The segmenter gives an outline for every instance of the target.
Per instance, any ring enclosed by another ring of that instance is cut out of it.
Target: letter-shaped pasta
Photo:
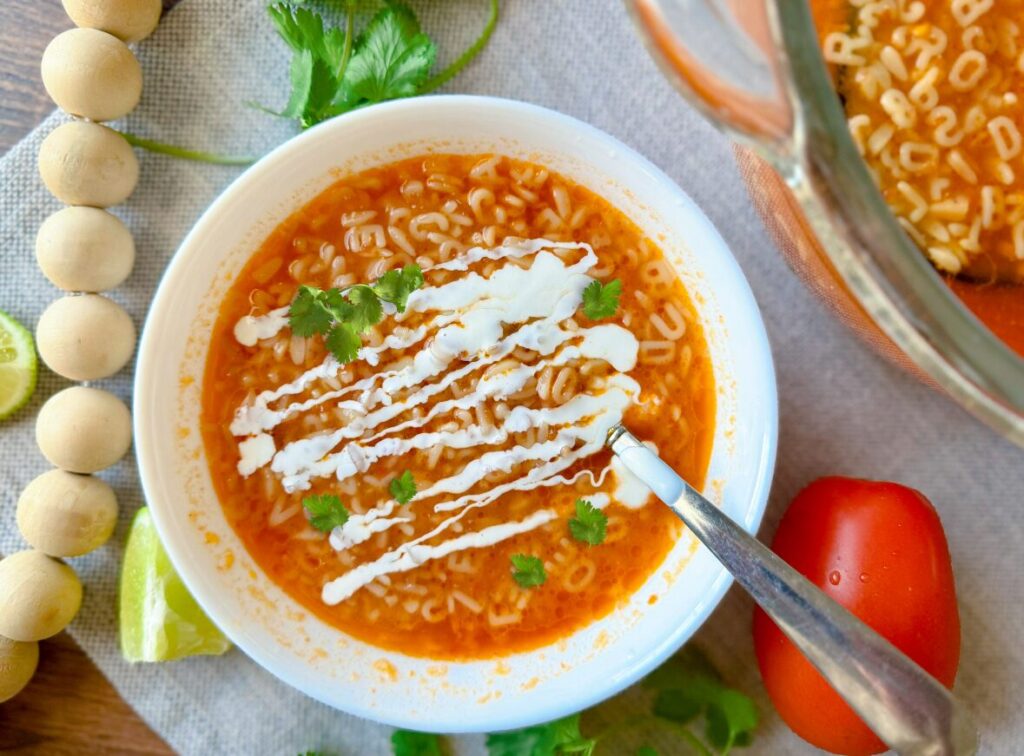
[[[1022,139],[1019,129],[1011,119],[1003,114],[992,119],[988,124],[988,130],[993,138],[993,143],[1000,158],[1005,161],[1011,160],[1021,153],[1022,145]]]
[[[823,55],[828,62],[840,65],[857,66],[865,64],[867,60],[857,52],[869,46],[870,40],[851,36],[841,32],[833,32],[826,37],[823,44]]]
[[[906,81],[908,77],[908,72],[902,57],[898,50],[891,45],[887,45],[880,51],[879,58],[881,62],[892,76],[901,81]]]
[[[982,52],[975,50],[967,50],[960,54],[949,70],[948,80],[951,86],[957,91],[964,92],[976,86],[986,72],[988,64],[987,58]]]
[[[945,32],[937,26],[932,25],[928,27],[926,35],[922,36],[913,35],[907,44],[906,49],[906,55],[918,54],[914,66],[916,70],[924,70],[934,58],[941,56],[948,46],[948,38]]]
[[[899,0],[899,14],[901,22],[905,24],[913,24],[918,22],[923,18],[926,8],[924,0]]]
[[[941,76],[941,70],[936,66],[932,66],[926,72],[909,91],[909,99],[922,111],[931,111],[939,102],[939,93],[936,85]]]
[[[964,134],[962,130],[957,130],[958,120],[956,112],[950,106],[942,105],[934,108],[927,116],[928,122],[934,126],[933,137],[936,144],[941,147],[954,147],[962,141]]]
[[[994,4],[994,0],[951,0],[950,7],[955,20],[959,23],[961,27],[966,27],[972,24],[991,9]]]
[[[851,136],[861,155],[864,155],[865,147],[864,132],[870,127],[871,123],[870,117],[865,114],[859,114],[848,119],[848,126]]]
[[[905,94],[897,89],[890,89],[882,94],[880,101],[881,106],[890,117],[895,125],[900,128],[911,128],[916,124],[917,112]]]

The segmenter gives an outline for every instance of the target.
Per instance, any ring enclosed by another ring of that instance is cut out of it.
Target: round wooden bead
[[[121,118],[135,108],[142,93],[142,74],[140,65],[126,44],[111,34],[94,29],[70,29],[56,36],[45,49],[41,63],[41,77],[46,91],[58,106],[70,114],[96,121],[106,121]]]
[[[82,586],[74,571],[63,563],[35,550],[15,552],[0,561],[0,635],[8,639],[26,642],[42,640],[62,631],[76,614],[81,604]]]
[[[127,452],[131,442],[131,418],[129,410],[121,400],[108,392],[90,387],[72,386],[53,395],[40,409],[36,424],[36,441],[44,456],[55,466],[71,472],[92,473],[114,464]]]
[[[44,184],[53,195],[66,204],[106,207],[123,202],[131,193],[137,184],[139,171],[137,159],[129,143],[117,132],[95,123],[76,121],[60,125],[44,139],[40,147],[39,168]]]

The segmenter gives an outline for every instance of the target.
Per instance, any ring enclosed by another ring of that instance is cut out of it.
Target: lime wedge
[[[129,661],[169,661],[195,655],[219,655],[228,650],[232,644],[209,619],[188,591],[174,569],[159,539],[149,509],[143,508],[136,514],[130,529],[121,572],[119,622],[122,654]]]
[[[0,310],[0,420],[9,416],[19,409],[29,400],[36,386],[37,372],[37,358],[31,333],[23,326],[6,313]]]

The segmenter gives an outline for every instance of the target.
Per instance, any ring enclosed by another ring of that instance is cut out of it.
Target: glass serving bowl
[[[742,146],[740,164],[755,202],[796,272],[879,351],[945,392],[976,416],[1019,445],[1024,446],[1024,361],[1001,341],[963,305],[898,224],[868,172],[848,132],[846,119],[821,55],[811,12],[804,0],[625,0],[654,58],[691,103]]]

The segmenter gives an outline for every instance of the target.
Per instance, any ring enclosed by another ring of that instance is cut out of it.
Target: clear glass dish
[[[690,102],[743,147],[741,165],[756,202],[798,274],[877,349],[934,385],[1012,441],[1024,447],[1024,362],[963,305],[900,227],[871,178],[849,134],[846,119],[821,55],[810,9],[803,0],[625,0],[654,58]]]

